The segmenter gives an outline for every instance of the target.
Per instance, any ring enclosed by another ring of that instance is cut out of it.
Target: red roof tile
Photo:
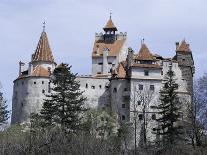
[[[191,52],[191,48],[190,50],[189,43],[188,45],[184,39],[180,44],[176,50],[178,52]]]
[[[32,56],[32,61],[45,61],[54,62],[54,60],[51,49],[49,43],[46,32],[43,31],[41,35],[36,49],[35,52]]]

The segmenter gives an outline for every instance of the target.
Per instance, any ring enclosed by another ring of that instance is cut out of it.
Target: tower
[[[117,67],[119,63],[120,62],[125,60],[127,55],[127,45],[126,41],[127,37],[126,33],[119,32],[121,33],[116,33],[118,30],[112,20],[111,15],[105,26],[103,29],[105,34],[101,33],[96,33],[95,38],[92,55],[92,76],[102,76],[109,77],[110,75],[110,71],[112,67]]]
[[[187,83],[187,88],[188,92],[192,95],[193,91],[193,76],[195,72],[194,62],[191,49],[189,43],[188,45],[184,39],[181,43],[176,42],[176,54],[175,58],[178,62],[178,64],[181,69],[183,79],[185,79]]]
[[[29,121],[30,115],[32,113],[38,113],[40,110],[42,106],[45,96],[45,94],[49,92],[50,90],[50,85],[49,80],[51,72],[53,71],[56,65],[54,61],[53,55],[50,47],[48,39],[47,34],[45,31],[45,26],[44,26],[38,43],[35,51],[32,55],[31,60],[27,69],[23,71],[23,67],[25,64],[20,61],[19,66],[19,74],[18,78],[14,80],[13,90],[12,107],[12,113],[11,124],[27,122]]]

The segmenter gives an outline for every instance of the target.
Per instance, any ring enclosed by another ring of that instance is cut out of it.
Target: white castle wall
[[[115,79],[111,81],[110,87],[111,105],[113,111],[117,113],[121,122],[125,122],[129,121],[130,116],[129,111],[129,107],[130,107],[129,103],[130,95],[130,81],[125,79]]]
[[[80,90],[85,92],[83,94],[86,98],[87,96],[86,106],[91,107],[95,107],[102,108],[106,106],[107,108],[110,104],[109,95],[109,80],[106,78],[98,78],[86,77],[82,76],[84,77],[78,77],[77,80],[78,81],[80,82]]]
[[[12,118],[11,123],[13,124],[17,123],[28,122],[31,113],[38,113],[40,110],[42,106],[45,96],[46,93],[48,93],[49,87],[49,78],[43,77],[28,77],[26,78],[18,79],[15,81],[14,82],[13,92],[12,107]]]
[[[161,79],[162,77],[161,73],[161,69],[145,68],[141,68],[133,67],[132,70],[132,75],[131,73],[132,78],[141,79]],[[147,70],[149,74],[149,76],[145,76],[144,73],[145,70]]]

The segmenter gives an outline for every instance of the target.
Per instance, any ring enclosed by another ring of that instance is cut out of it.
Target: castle
[[[155,118],[157,117],[156,111],[153,108],[157,103],[159,99],[159,94],[165,75],[170,67],[175,73],[178,86],[178,93],[190,102],[192,95],[193,87],[194,63],[191,49],[184,39],[181,43],[176,42],[175,53],[173,58],[164,58],[157,54],[151,52],[143,41],[137,53],[127,46],[127,33],[117,33],[118,30],[110,17],[106,25],[103,29],[105,33],[96,33],[91,58],[92,56],[92,74],[90,75],[78,76],[77,80],[80,82],[80,88],[84,93],[87,98],[86,105],[90,107],[95,107],[101,109],[111,108],[118,116],[118,122],[134,122],[135,119],[138,130],[137,131],[137,135],[141,134],[141,129],[144,121],[148,120],[148,127],[152,129],[156,124]],[[30,113],[34,112],[38,112],[41,108],[45,94],[50,92],[50,86],[49,79],[56,65],[49,44],[46,32],[43,30],[35,52],[32,56],[31,61],[27,70],[22,70],[22,61],[19,65],[19,76],[14,82],[12,106],[12,124],[25,122],[29,120]],[[153,138],[153,137],[150,130],[146,135]]]

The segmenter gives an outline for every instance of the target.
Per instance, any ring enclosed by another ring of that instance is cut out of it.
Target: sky
[[[112,19],[120,32],[127,32],[128,44],[135,52],[139,51],[141,39],[144,38],[147,45],[152,53],[156,53],[165,57],[171,57],[175,55],[175,42],[185,39],[190,45],[194,58],[196,69],[195,77],[197,78],[203,75],[207,70],[207,21],[206,17],[207,13],[207,0],[0,0],[0,75],[1,89],[11,110],[13,81],[18,77],[18,63],[20,60],[27,63],[31,60],[31,55],[34,51],[37,45],[42,30],[43,22],[46,21],[46,30],[56,63],[65,62],[71,64],[73,72],[81,74],[91,74],[91,55],[95,34],[97,31],[99,34],[109,18],[110,12],[112,12]]]

